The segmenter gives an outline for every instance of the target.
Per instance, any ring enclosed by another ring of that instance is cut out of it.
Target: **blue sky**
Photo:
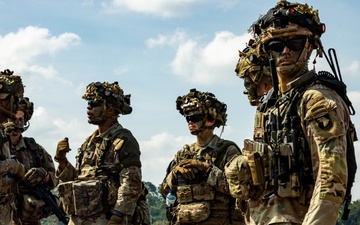
[[[195,137],[189,134],[185,120],[176,110],[175,101],[178,96],[186,94],[192,88],[213,92],[219,99],[228,105],[228,121],[221,138],[233,140],[242,148],[244,138],[252,138],[255,107],[250,106],[244,94],[243,81],[236,76],[234,71],[238,56],[238,51],[243,49],[250,36],[246,32],[252,22],[276,4],[276,1],[254,0],[250,1],[234,0],[117,0],[110,1],[94,0],[76,1],[72,0],[54,1],[49,0],[25,1],[15,0],[11,1],[0,1],[0,70],[9,69],[22,76],[25,86],[25,93],[36,105],[30,128],[24,135],[33,137],[53,155],[58,141],[65,137],[69,138],[72,150],[67,157],[74,164],[77,150],[88,135],[97,128],[87,123],[86,102],[81,98],[87,84],[94,81],[118,82],[126,94],[131,94],[132,114],[120,117],[119,122],[132,131],[141,145],[143,169],[143,179],[157,185],[161,183],[168,163],[174,155],[184,144],[195,142]],[[358,113],[352,118],[359,132],[360,121],[359,58],[358,50],[359,34],[358,27],[360,3],[356,0],[343,1],[311,0],[308,4],[319,10],[320,19],[328,27],[322,38],[324,48],[335,48],[344,80],[348,87],[349,97]],[[360,199],[360,173],[357,173],[353,199]],[[331,70],[324,59],[317,59],[316,70]],[[360,144],[356,142],[356,148],[360,150]],[[217,129],[215,133],[220,134],[221,129]]]

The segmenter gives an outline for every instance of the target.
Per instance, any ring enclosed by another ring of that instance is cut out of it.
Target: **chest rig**
[[[248,156],[249,164],[253,179],[253,184],[261,190],[263,189],[267,190],[266,195],[262,198],[267,199],[275,195],[282,197],[300,197],[304,196],[305,187],[314,183],[311,164],[311,154],[300,123],[300,119],[296,111],[300,98],[304,91],[304,87],[275,100],[270,99],[258,108],[255,117],[254,141],[249,140],[245,140],[244,146],[246,150],[245,153]]]
[[[179,156],[179,160],[188,159],[194,159],[209,163],[210,165],[214,165],[224,171],[225,162],[226,163],[223,159],[226,153],[227,148],[232,145],[236,147],[240,151],[236,143],[228,140],[222,140],[221,138],[214,148],[208,147],[203,148],[199,147],[194,143],[190,145],[185,145],[182,150]],[[189,181],[182,180],[185,179],[180,175],[179,185],[184,184],[200,183],[201,182],[206,181],[207,175],[199,171],[195,180]]]
[[[109,151],[113,146],[115,150],[118,144],[120,147],[123,143],[123,139],[121,139],[119,134],[128,132],[128,130],[123,128],[119,128],[114,130],[106,137],[98,137],[93,135],[86,139],[86,140],[79,149],[76,157],[77,161],[76,168],[79,173],[79,179],[85,179],[99,177],[99,176],[117,178],[121,167],[118,160],[116,160],[117,153],[114,151]]]

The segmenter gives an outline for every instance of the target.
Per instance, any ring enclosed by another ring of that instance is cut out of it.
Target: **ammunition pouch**
[[[210,215],[210,202],[208,201],[202,201],[198,202],[194,202],[185,204],[178,204],[177,221],[180,223],[196,223],[201,222],[207,219]]]
[[[73,183],[74,203],[75,215],[83,218],[98,214],[104,211],[103,201],[104,193],[104,182],[101,180],[91,180],[87,181],[76,181]]]
[[[188,203],[196,201],[210,201],[214,199],[215,197],[215,191],[211,185],[206,183],[202,183],[200,184],[196,184],[188,185],[178,186],[177,193],[177,200],[180,204],[184,203]]]
[[[259,142],[255,142],[245,138],[244,143],[244,155],[246,155],[248,159],[248,163],[250,170],[252,178],[253,183],[252,185],[257,188],[256,189],[261,191],[265,188],[265,184],[267,180],[271,175],[271,170],[270,166],[271,164],[269,161],[268,152],[268,148],[267,144]]]
[[[75,214],[74,204],[73,189],[73,181],[68,181],[70,182],[64,182],[59,184],[58,187],[58,192],[60,200],[61,201],[64,212],[68,215],[72,215]]]
[[[280,145],[280,156],[278,162],[279,175],[278,176],[279,183],[277,192],[280,197],[299,197],[301,196],[300,189],[300,184],[298,176],[295,169],[298,169],[296,168],[292,168],[293,155],[291,143],[284,143]]]
[[[77,180],[79,181],[72,181],[59,184],[58,189],[60,198],[62,202],[65,213],[72,215],[76,215],[82,218],[89,217],[104,212],[104,206],[103,201],[105,189],[105,182],[102,180],[93,180],[83,181]]]

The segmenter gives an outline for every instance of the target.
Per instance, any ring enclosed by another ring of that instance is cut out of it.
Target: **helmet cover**
[[[325,31],[325,24],[321,23],[318,14],[318,10],[314,10],[306,4],[302,4],[295,2],[293,3],[285,1],[279,1],[275,7],[270,9],[265,15],[261,17],[252,25],[253,31],[256,35],[258,35],[262,45],[259,45],[260,51],[264,50],[263,47],[271,40],[278,38],[290,36],[306,36],[311,38],[315,40],[314,44],[319,45],[319,40],[321,36]],[[317,48],[320,46],[316,46]]]
[[[24,89],[24,88],[21,77],[16,75],[13,75],[13,71],[11,71],[8,69],[5,70],[0,72],[0,99],[4,99],[9,95],[13,95],[19,98],[23,97]]]
[[[191,111],[198,111],[211,118],[216,120],[215,126],[218,127],[226,124],[227,119],[227,115],[226,113],[227,107],[225,103],[219,101],[215,96],[215,95],[209,92],[203,92],[197,91],[195,88],[190,90],[188,94],[183,96],[179,96],[176,101],[176,107],[179,111],[181,115],[184,115]]]
[[[132,108],[130,105],[130,99],[131,95],[124,95],[123,91],[118,84],[118,82],[110,83],[106,82],[100,83],[102,82],[92,82],[86,87],[86,91],[82,98],[89,101],[103,101],[115,109],[121,114],[126,115],[131,113],[132,112]]]
[[[263,54],[260,57],[259,55],[256,51],[256,45],[254,42],[254,40],[250,40],[249,44],[243,51],[239,51],[239,58],[235,71],[237,76],[241,78],[244,78],[244,76],[249,76],[254,83],[258,83],[262,76],[264,75],[270,77],[272,76],[268,67],[268,60],[267,56]]]
[[[22,97],[24,98],[20,98],[19,109],[17,110],[20,110],[24,112],[25,122],[29,121],[31,118],[34,112],[34,106],[33,102],[30,101],[28,97]]]

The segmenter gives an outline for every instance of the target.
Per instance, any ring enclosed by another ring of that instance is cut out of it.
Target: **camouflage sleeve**
[[[56,178],[55,173],[55,166],[51,156],[41,145],[37,145],[39,146],[39,150],[41,151],[43,167],[47,170],[50,176],[50,179],[48,183],[49,184],[51,188],[55,188],[57,186],[59,182],[58,178]]]
[[[229,187],[229,191],[231,196],[235,198],[247,200],[251,197],[250,194],[252,182],[251,172],[250,171],[250,166],[249,168],[247,157],[242,155],[237,155],[239,156],[234,157],[231,161],[226,164],[225,169],[225,173]]]
[[[64,182],[71,181],[73,181],[77,176],[77,172],[74,166],[69,162],[67,162],[67,164],[64,170],[61,169],[59,165],[55,173],[55,177],[60,180]]]
[[[304,131],[311,150],[313,170],[315,182],[314,189],[309,208],[304,220],[304,224],[311,224],[320,221],[325,224],[334,224],[346,193],[347,175],[346,146],[346,131],[349,125],[349,113],[341,98],[332,90],[324,89],[307,91],[303,96],[302,103],[301,117]]]
[[[0,161],[0,176],[2,176],[9,172],[13,174],[17,174],[18,172],[20,162],[18,160],[12,159],[5,159]]]
[[[163,196],[164,199],[168,193],[170,189],[170,187],[167,183],[167,178],[168,174],[170,174],[173,167],[174,167],[175,163],[175,162],[173,159],[169,164],[166,170],[166,174],[164,180],[163,178],[163,182],[162,182],[160,191],[162,196]]]
[[[213,165],[210,171],[207,181],[207,183],[214,187],[216,191],[223,192],[221,193],[229,194],[229,187],[226,178],[224,170],[224,166],[233,158],[236,156],[241,154],[239,150],[233,145],[232,145],[227,148],[223,158],[218,167],[214,165]]]
[[[135,210],[137,201],[142,191],[141,174],[141,168],[136,166],[133,166],[122,169],[120,172],[120,186],[118,190],[118,195],[116,203],[114,209],[126,215],[130,215],[132,216]]]

